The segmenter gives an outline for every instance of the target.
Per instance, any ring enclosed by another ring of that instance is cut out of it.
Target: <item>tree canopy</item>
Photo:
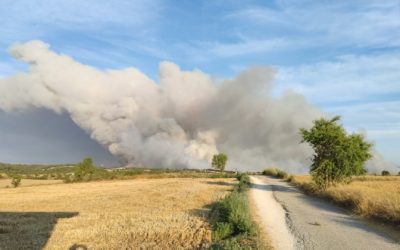
[[[93,162],[92,158],[88,157],[87,157],[80,162],[80,164],[79,162],[75,168],[75,179],[77,180],[81,180],[85,178],[90,178],[93,173],[95,172],[96,168],[93,163]]]
[[[212,161],[212,167],[221,171],[221,172],[224,171],[226,163],[228,159],[227,155],[221,153],[213,156]]]
[[[302,142],[308,142],[314,150],[310,172],[316,184],[325,189],[329,186],[339,182],[348,182],[353,175],[360,175],[366,173],[364,166],[365,162],[373,156],[369,153],[373,144],[367,143],[362,134],[347,134],[343,126],[337,123],[341,118],[337,116],[329,120],[322,118],[313,122],[314,126],[309,130],[302,128],[300,132],[302,136]]]

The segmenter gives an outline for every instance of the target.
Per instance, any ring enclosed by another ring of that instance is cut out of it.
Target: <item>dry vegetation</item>
[[[329,187],[326,191],[319,191],[312,185],[310,176],[293,176],[291,179],[292,183],[300,186],[310,192],[330,199],[339,204],[349,207],[356,213],[367,217],[380,219],[392,223],[396,225],[400,225],[400,176],[365,176],[353,178],[353,181],[347,185],[338,185],[333,187]]]
[[[35,186],[42,185],[47,185],[59,183],[63,183],[62,182],[61,180],[37,180],[27,179],[23,179],[21,182],[20,188],[21,187]],[[5,179],[0,179],[0,188],[3,188],[12,187],[11,183],[11,179],[7,178]]]
[[[209,213],[205,207],[224,196],[232,187],[225,182],[233,182],[232,178],[221,182],[217,179],[204,179],[178,178],[176,179],[142,179],[49,185],[4,189],[0,189],[0,249],[65,249],[83,246],[89,249],[193,249],[207,246],[211,241],[211,231],[210,226],[204,217]]]

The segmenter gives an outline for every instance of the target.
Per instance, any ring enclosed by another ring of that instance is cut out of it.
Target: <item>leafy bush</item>
[[[364,167],[364,162],[372,157],[370,150],[372,144],[366,142],[361,134],[354,134],[348,135],[342,125],[337,124],[341,117],[337,116],[330,120],[322,118],[318,120],[314,121],[314,126],[309,130],[302,128],[300,132],[302,136],[302,142],[307,142],[312,146],[315,152],[313,157],[310,171],[314,181],[321,188],[325,190],[328,187],[337,183],[348,183],[353,175],[359,175],[367,173]]]
[[[262,173],[263,175],[274,176],[274,177],[278,175],[278,170],[275,168],[269,168],[265,169]]]
[[[19,176],[14,176],[11,181],[11,185],[15,188],[19,186],[20,186],[21,182],[21,177]]]
[[[283,179],[285,179],[289,176],[288,173],[282,170],[275,168],[268,168],[263,171],[263,175],[265,175],[269,176],[276,177]]]
[[[382,176],[390,176],[391,175],[389,171],[385,170],[384,169],[381,173]]]
[[[65,183],[69,183],[73,182],[73,177],[72,179],[71,175],[67,174],[65,174],[62,179],[63,179],[64,184]]]
[[[88,158],[82,159],[84,160],[76,165],[74,172],[74,179],[77,181],[86,181],[90,180],[96,169],[93,163],[93,161],[90,157],[86,157]]]
[[[288,176],[287,172],[286,172],[282,170],[278,170],[277,173],[277,177],[282,179],[286,179]]]
[[[247,174],[243,173],[237,176],[237,178],[239,181],[238,186],[237,184],[237,189],[239,192],[243,192],[244,191],[249,187],[250,187],[251,183],[250,182],[250,178]]]

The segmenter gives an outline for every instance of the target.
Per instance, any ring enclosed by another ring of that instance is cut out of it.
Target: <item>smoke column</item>
[[[0,109],[7,112],[37,108],[46,108],[58,113],[67,112],[75,123],[89,134],[95,140],[126,164],[138,166],[174,168],[208,168],[212,154],[223,152],[229,155],[228,168],[242,170],[260,170],[268,166],[277,166],[292,172],[303,172],[307,170],[312,152],[311,148],[304,144],[300,144],[299,127],[310,128],[313,120],[319,118],[322,114],[318,109],[310,105],[302,95],[288,91],[276,98],[271,95],[273,85],[274,69],[267,67],[252,67],[242,72],[235,78],[216,83],[210,76],[198,70],[190,71],[182,71],[177,65],[170,62],[162,62],[159,67],[158,83],[154,81],[135,68],[101,71],[93,67],[82,64],[65,55],[58,54],[50,50],[48,45],[40,41],[31,41],[24,44],[11,45],[10,52],[16,59],[29,63],[29,72],[19,73],[0,80]]]

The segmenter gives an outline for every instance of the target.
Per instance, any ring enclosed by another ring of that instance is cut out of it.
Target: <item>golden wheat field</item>
[[[211,240],[211,228],[205,217],[208,212],[208,206],[222,197],[231,189],[232,179],[206,179],[176,178],[174,179],[145,179],[110,181],[36,186],[0,189],[0,249],[155,249],[195,249],[207,246]]]
[[[333,187],[329,187],[326,191],[320,191],[319,194],[326,196],[337,202],[354,207],[354,211],[358,214],[368,217],[378,218],[397,223],[400,223],[400,176],[363,176],[359,177],[355,177],[349,185],[338,185]],[[292,176],[292,182],[296,184],[304,186],[311,182],[311,176]]]

